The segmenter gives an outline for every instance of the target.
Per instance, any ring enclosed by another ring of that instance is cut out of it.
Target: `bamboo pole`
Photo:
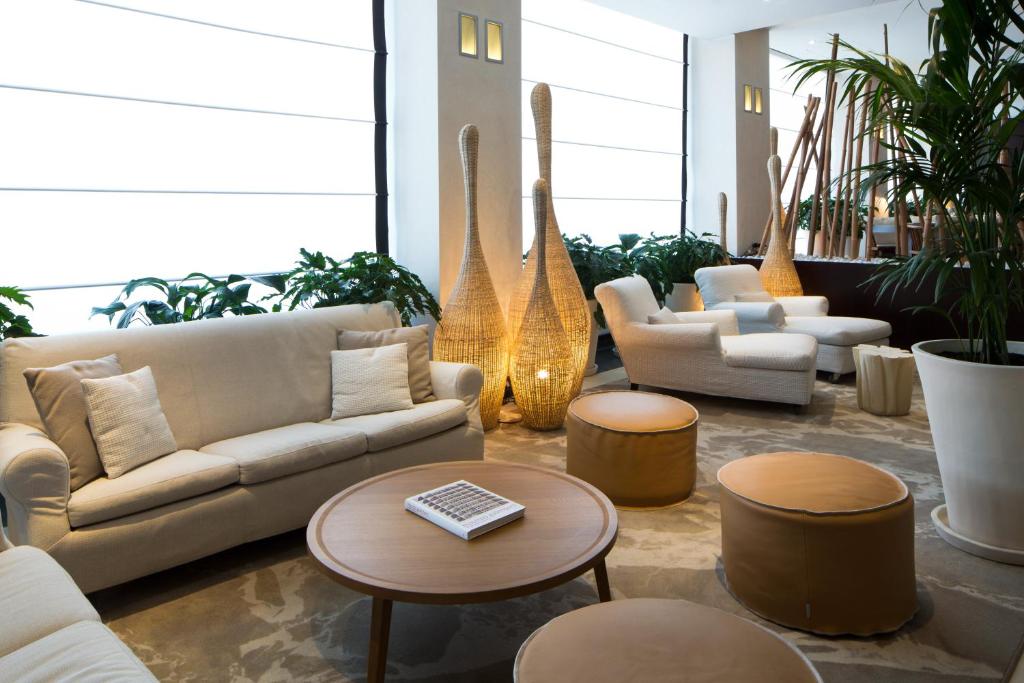
[[[813,255],[818,224],[818,210],[821,191],[821,184],[822,162],[824,150],[823,143],[823,133],[827,119],[827,113],[831,100],[831,89],[827,89],[825,94],[824,107],[818,129],[816,132],[812,152],[816,169],[809,223],[809,235],[807,251],[807,255]],[[822,145],[820,154],[818,151],[819,139]]]
[[[812,108],[813,101],[820,99],[809,95],[802,123],[797,135],[797,140],[792,149],[782,178],[783,185],[787,182],[792,166],[799,149],[801,136],[813,123],[813,116],[812,112],[817,110]],[[758,255],[763,255],[766,251],[770,235],[772,217],[769,215],[766,221],[758,251]],[[770,146],[773,150],[772,155],[777,155],[777,150],[778,133],[777,129],[773,127],[770,132]]]
[[[836,256],[844,257],[847,255],[846,249],[848,240],[847,233],[850,225],[852,180],[853,172],[854,138],[856,123],[856,101],[852,90],[849,97],[849,102],[847,114],[849,121],[848,136],[844,143],[847,148],[847,160],[840,183],[845,185],[845,190],[843,198],[842,217],[842,222]]]
[[[802,189],[811,160],[810,151],[813,147],[813,141],[809,129],[804,135],[800,162],[794,184],[785,228],[790,247],[790,253],[795,255],[795,248],[796,236],[798,231],[797,222],[799,215]]]
[[[866,243],[865,248],[865,256],[873,259],[875,250],[873,230],[875,214],[875,203],[877,195],[877,184],[873,183],[870,190],[868,203],[869,207],[865,236]],[[874,128],[871,135],[871,147],[869,151],[869,163],[875,164],[879,161],[880,151],[880,129]]]
[[[841,220],[840,214],[843,177],[847,162],[847,142],[852,124],[853,116],[848,105],[846,119],[844,123],[839,169],[840,174],[837,180],[836,197],[832,212],[831,227],[825,246],[825,255],[830,256],[838,255],[839,232]],[[849,99],[852,105],[852,91]]]
[[[831,175],[831,155],[832,137],[834,125],[834,116],[836,108],[838,86],[836,82],[834,69],[829,68],[827,86],[831,91],[823,148],[823,153],[821,157],[822,196],[821,203],[821,228],[825,237],[824,254],[828,252],[828,237],[832,227],[829,221],[828,204],[828,199],[830,195]],[[837,58],[839,34],[835,33],[833,37],[831,57],[834,62]]]
[[[854,181],[853,195],[855,204],[852,219],[852,224],[850,236],[851,242],[851,258],[855,259],[859,257],[860,251],[859,218],[859,209],[861,185],[861,170],[863,159],[864,138],[866,130],[867,110],[871,93],[870,86],[861,105],[861,113],[857,140],[856,157],[856,165],[857,171]],[[873,207],[869,207],[869,214],[873,212]]]

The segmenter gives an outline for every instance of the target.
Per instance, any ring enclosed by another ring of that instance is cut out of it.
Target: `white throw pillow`
[[[403,342],[391,345],[358,349],[331,351],[333,396],[331,419],[409,409],[414,407],[409,386],[407,344]]]
[[[658,313],[648,316],[648,324],[676,324],[680,323],[680,319],[676,315],[676,314],[667,307],[663,307]]]
[[[737,293],[733,296],[736,302],[773,302],[776,300],[770,294],[764,291],[752,291],[750,292],[745,292]]]
[[[85,399],[91,431],[104,469],[110,479],[116,478],[137,467],[177,450],[176,442],[162,409],[151,369],[147,366],[133,372],[106,378],[80,380]]]

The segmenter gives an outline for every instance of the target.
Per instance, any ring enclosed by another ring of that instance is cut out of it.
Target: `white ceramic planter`
[[[591,314],[590,319],[591,323],[591,327],[588,356],[588,363],[585,372],[585,376],[590,376],[596,374],[598,367],[596,363],[596,354],[599,331],[599,327],[594,317],[598,303],[595,299],[589,299],[587,302]]]
[[[962,348],[957,340],[937,340],[914,344],[913,350],[922,384],[946,501],[932,512],[932,518],[940,535],[951,544],[963,550],[989,559],[1016,564],[1024,564],[1024,367],[1005,367],[965,362],[936,355],[943,351],[955,351]],[[1024,354],[1024,342],[1010,342],[1011,352]]]
[[[665,306],[674,312],[702,311],[704,308],[702,299],[697,290],[696,284],[692,283],[674,283],[673,289],[666,297]]]

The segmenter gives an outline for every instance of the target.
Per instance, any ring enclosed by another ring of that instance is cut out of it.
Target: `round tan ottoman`
[[[570,404],[567,415],[567,472],[596,486],[617,505],[642,507],[667,505],[685,500],[693,490],[696,477],[696,446],[698,413],[690,404],[672,397],[654,393],[631,391],[603,391],[580,396]]]
[[[816,453],[772,453],[746,457],[723,466],[718,473],[721,495],[722,559],[728,586],[735,597],[757,615],[786,626],[828,635],[846,634],[865,635],[894,631],[912,618],[917,608],[915,584],[913,499],[902,481],[880,468],[843,456]]]
[[[776,634],[747,620],[716,609],[680,600],[654,599],[629,599],[591,605],[556,618],[533,633],[520,649],[515,662],[514,679],[517,683],[603,683],[681,681],[734,683],[776,681],[791,683],[812,683],[822,681],[813,667],[798,650]]]

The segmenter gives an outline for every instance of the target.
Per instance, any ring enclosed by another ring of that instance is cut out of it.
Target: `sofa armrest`
[[[480,420],[479,403],[480,393],[483,386],[483,378],[482,371],[476,365],[438,361],[430,361],[432,392],[439,399],[460,399],[467,405],[470,421],[482,429],[482,424]]]
[[[625,352],[642,352],[646,350],[720,350],[720,336],[718,324],[713,322],[699,322],[676,324],[652,324],[632,323],[620,332],[620,338],[615,338],[615,343]]]
[[[735,312],[739,325],[740,333],[763,332],[772,332],[781,330],[785,324],[785,311],[779,303],[773,302],[723,302],[714,306],[712,310],[731,310]]]
[[[828,299],[822,296],[794,296],[790,297],[776,297],[776,302],[780,304],[784,310],[785,316],[807,316],[816,317],[827,316],[829,307]]]
[[[18,544],[29,544],[46,550],[70,531],[67,509],[70,493],[70,470],[67,458],[61,449],[40,430],[23,424],[10,423],[0,426],[0,494],[4,495],[9,517],[9,528],[13,541]]]

